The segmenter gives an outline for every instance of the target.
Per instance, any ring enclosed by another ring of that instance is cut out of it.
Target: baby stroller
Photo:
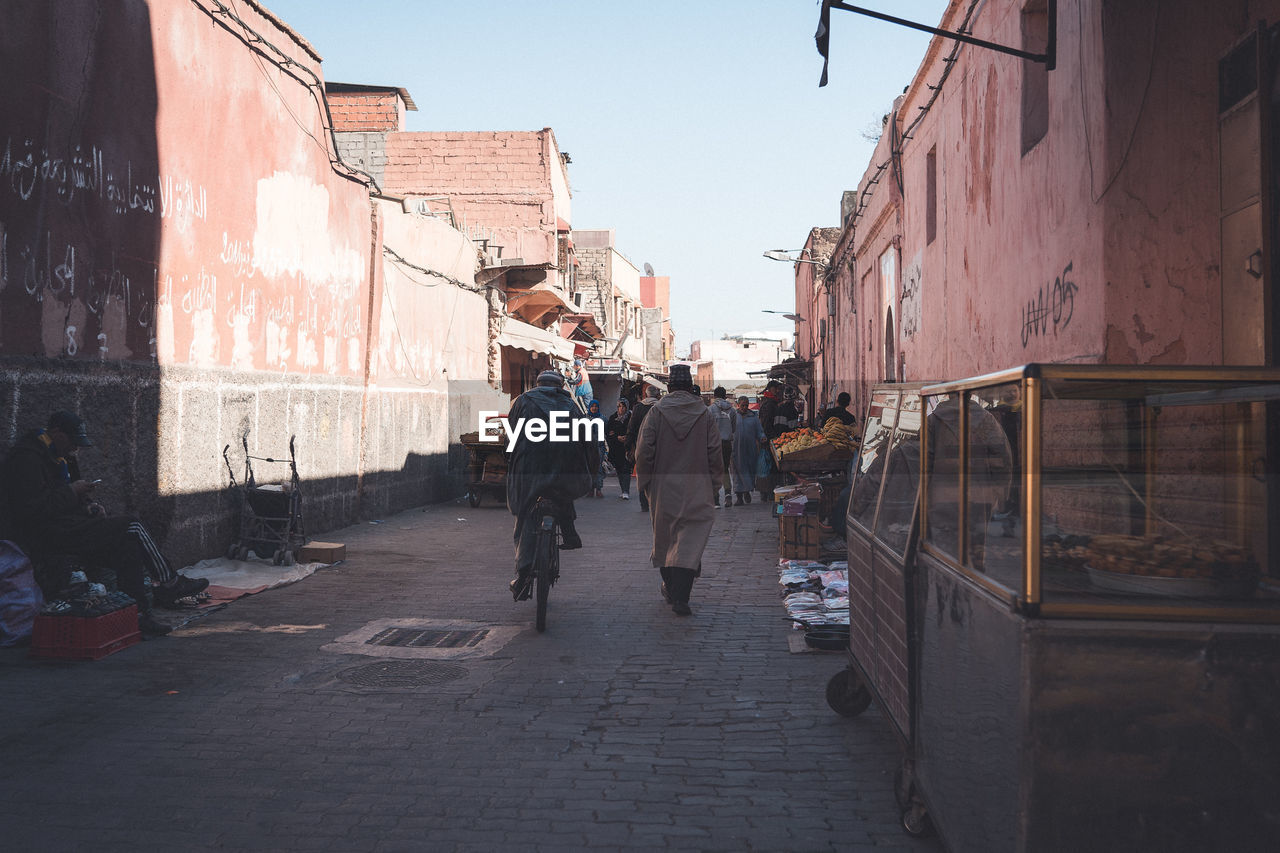
[[[239,488],[241,496],[241,513],[239,535],[227,552],[228,559],[245,560],[250,551],[264,558],[270,553],[273,565],[294,565],[296,550],[306,543],[303,521],[301,485],[297,470],[294,437],[289,442],[290,456],[288,460],[249,455],[246,435],[242,439],[245,455],[243,484],[238,485],[228,457],[229,445],[225,445],[223,455],[233,488]],[[287,482],[257,485],[252,465],[253,460],[275,464],[289,464],[290,477]]]

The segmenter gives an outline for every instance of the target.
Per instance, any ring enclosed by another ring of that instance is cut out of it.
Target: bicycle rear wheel
[[[555,526],[544,524],[538,533],[534,570],[536,609],[536,630],[544,633],[546,626],[546,614],[550,588],[554,579],[555,563],[558,556],[555,539]]]

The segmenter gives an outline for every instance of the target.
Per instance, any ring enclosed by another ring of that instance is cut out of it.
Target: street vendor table
[[[1163,850],[1275,850],[1280,804],[1280,509],[1280,369],[1170,367],[1032,365],[959,382],[874,388],[849,508],[850,669],[834,677],[827,696],[835,709],[857,714],[868,693],[877,698],[903,743],[905,756],[895,787],[907,832],[922,833],[934,825],[950,849],[996,851]]]

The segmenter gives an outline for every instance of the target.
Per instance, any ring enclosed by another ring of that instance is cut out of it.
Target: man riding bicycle
[[[513,536],[516,556],[516,576],[509,585],[516,601],[529,599],[536,546],[538,521],[533,515],[539,497],[551,503],[562,534],[561,550],[581,549],[582,542],[574,526],[575,512],[573,500],[590,492],[594,484],[594,473],[600,465],[598,449],[593,432],[587,429],[568,429],[568,441],[551,439],[552,413],[563,412],[562,419],[572,427],[572,420],[585,418],[565,388],[563,374],[548,369],[538,376],[537,386],[517,398],[510,408],[508,419],[512,425],[534,421],[545,423],[541,441],[530,440],[527,428],[520,429],[510,455],[507,479],[507,506],[516,519]]]

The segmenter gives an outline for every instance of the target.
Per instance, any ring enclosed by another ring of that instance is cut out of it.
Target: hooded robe
[[[541,493],[567,503],[586,494],[592,488],[599,461],[596,441],[565,442],[529,441],[522,433],[510,455],[507,479],[507,504],[511,513],[518,516],[528,511]],[[585,418],[577,408],[568,392],[560,388],[538,386],[524,393],[512,404],[508,417],[512,422],[533,418],[548,422],[552,411],[563,411],[573,420]]]
[[[723,477],[723,466],[719,430],[709,410],[697,395],[676,391],[656,402],[641,426],[635,452],[638,487],[647,492],[653,532],[652,563],[654,567],[677,567],[697,571],[714,522],[713,485]]]

